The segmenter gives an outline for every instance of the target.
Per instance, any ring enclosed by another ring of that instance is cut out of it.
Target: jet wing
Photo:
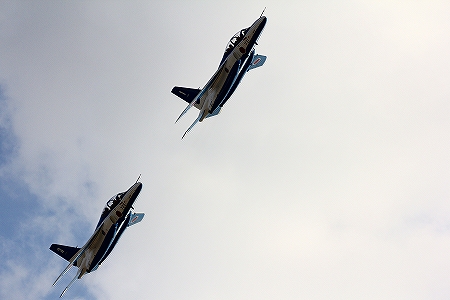
[[[200,89],[196,89],[184,87],[175,86],[172,90],[171,92],[185,101],[190,104],[192,101],[201,91]],[[198,100],[197,99],[197,103],[193,105],[197,108],[200,109],[199,104],[200,104]]]
[[[254,56],[252,62],[248,68],[247,71],[248,71],[255,68],[262,66],[265,62],[266,60],[266,56],[257,54],[257,55]]]
[[[80,250],[80,248],[56,244],[52,244],[49,249],[63,258],[68,261]]]
[[[138,223],[143,219],[145,214],[143,213],[133,213],[130,218],[129,222],[127,226],[128,227]]]

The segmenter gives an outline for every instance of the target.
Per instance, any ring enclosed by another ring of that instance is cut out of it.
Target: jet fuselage
[[[254,49],[258,39],[262,32],[268,19],[264,16],[260,16],[250,27],[241,30],[231,38],[226,48],[218,68],[214,74],[202,89],[197,89],[175,86],[171,92],[189,103],[185,109],[176,120],[176,122],[193,106],[200,110],[198,117],[191,126],[187,129],[182,138],[190,131],[197,122],[201,122],[206,118],[219,114],[221,109],[234,92],[248,70],[264,65],[266,57],[262,55],[256,54]]]
[[[114,203],[110,210],[107,214],[102,214],[94,234],[94,239],[84,252],[75,262],[75,266],[85,269],[87,273],[91,272],[98,268],[99,264],[105,260],[115,246],[118,240],[124,231],[127,225],[131,215],[130,210],[140,192],[143,184],[138,181],[123,194],[121,199],[117,199],[119,203]]]
[[[254,54],[253,49],[258,39],[262,32],[267,21],[267,17],[263,16],[258,19],[245,31],[241,37],[237,36],[238,42],[226,50],[219,67],[217,71],[208,83],[203,89],[204,93],[198,98],[200,103],[204,103],[201,109],[201,115],[200,122],[205,118],[213,114],[218,107],[222,107],[232,94],[247,70],[248,66],[252,59]]]
[[[132,207],[138,196],[142,188],[142,183],[137,182],[126,191],[118,194],[111,198],[107,203],[102,213],[99,221],[93,234],[82,248],[53,244],[49,247],[52,251],[69,261],[68,265],[55,281],[54,286],[68,270],[75,265],[78,269],[77,274],[60,295],[61,298],[75,280],[81,278],[85,273],[89,273],[97,269],[100,264],[105,260],[114,248],[126,228],[141,221],[144,216],[144,213],[132,213]]]

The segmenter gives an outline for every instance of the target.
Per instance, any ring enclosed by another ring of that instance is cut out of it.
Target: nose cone
[[[264,16],[262,16],[256,20],[250,28],[249,33],[249,34],[251,37],[251,39],[249,45],[251,47],[253,47],[254,43],[256,43],[259,38],[266,24],[267,20],[268,19]]]
[[[133,196],[134,194],[137,198],[137,196],[140,192],[142,188],[142,183],[140,182],[138,182],[134,184],[131,189],[133,190]]]
[[[261,16],[255,23],[257,23],[254,25],[257,25],[258,29],[258,30],[263,31],[261,30],[265,27],[267,20],[267,18],[265,16]]]
[[[141,182],[137,182],[126,192],[130,194],[131,194],[130,197],[129,204],[132,206],[138,196],[142,188],[142,184]]]
[[[262,25],[265,25],[267,21],[267,17],[264,16],[260,17],[260,18]]]

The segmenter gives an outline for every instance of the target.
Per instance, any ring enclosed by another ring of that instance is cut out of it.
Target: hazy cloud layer
[[[360,1],[332,2],[275,2],[266,4],[267,25],[256,51],[269,57],[264,67],[249,72],[220,115],[200,123],[181,141],[181,136],[197,115],[192,111],[173,125],[186,103],[170,93],[172,86],[202,87],[216,69],[228,39],[241,28],[248,27],[264,9],[259,2],[152,2],[3,2],[0,9],[0,138],[0,183],[3,229],[0,235],[0,298],[5,299],[54,299],[76,273],[71,273],[55,288],[50,287],[66,263],[47,249],[51,243],[82,245],[91,234],[104,204],[113,194],[127,189],[141,173],[144,186],[135,208],[147,214],[142,223],[130,229],[101,268],[76,283],[66,296],[70,299],[121,299],[131,297],[144,299],[448,299],[450,267],[449,141],[450,7],[446,2]]]

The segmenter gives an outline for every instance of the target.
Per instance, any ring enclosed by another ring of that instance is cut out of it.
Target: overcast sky
[[[85,1],[0,1],[0,289],[0,299],[56,299],[76,272],[72,269],[55,288],[52,283],[67,263],[48,249],[51,243],[82,246],[91,235],[106,200],[130,187],[141,173],[143,188],[134,209],[147,214],[142,222],[127,231],[111,255],[98,270],[81,278],[66,294],[65,299],[379,299],[450,299],[450,3],[444,1]],[[268,57],[264,66],[249,72],[219,115],[196,125],[182,141],[181,136],[198,115],[194,108],[177,123],[173,123],[187,104],[170,92],[173,86],[203,87],[215,71],[230,37],[256,20],[265,6],[268,21],[256,51]]]

